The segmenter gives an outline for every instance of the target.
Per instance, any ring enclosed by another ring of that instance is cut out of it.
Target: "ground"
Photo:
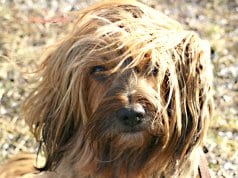
[[[79,10],[92,1],[66,0],[51,0],[53,1],[42,0],[38,1],[34,0],[0,0],[0,107],[0,163],[4,162],[8,157],[15,154],[20,151],[28,151],[35,152],[37,145],[33,142],[33,137],[29,132],[22,119],[20,113],[20,106],[22,102],[34,86],[34,79],[31,74],[39,61],[39,57],[45,47],[61,39],[71,26],[70,19],[66,19],[69,11]],[[210,41],[212,49],[212,61],[214,68],[215,108],[214,117],[212,118],[206,144],[209,151],[207,154],[209,165],[215,177],[238,177],[238,49],[238,0],[206,0],[202,1],[196,0],[149,0],[142,0],[147,4],[178,20],[188,28],[198,32],[204,38]]]

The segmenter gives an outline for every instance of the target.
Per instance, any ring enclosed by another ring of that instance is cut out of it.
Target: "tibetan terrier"
[[[29,96],[23,106],[23,112],[26,121],[44,153],[46,160],[43,167],[34,168],[37,173],[32,173],[25,175],[30,177],[85,178],[130,178],[195,177],[201,175],[199,168],[199,161],[202,156],[202,148],[212,110],[212,69],[210,61],[210,49],[208,43],[200,38],[195,32],[186,30],[177,22],[157,11],[138,2],[124,1],[110,1],[96,4],[78,12],[72,32],[62,40],[48,50],[39,69],[39,84]],[[4,169],[5,176],[8,169]]]

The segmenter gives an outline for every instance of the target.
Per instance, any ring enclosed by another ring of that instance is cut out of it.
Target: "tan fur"
[[[212,109],[212,73],[209,52],[209,46],[206,41],[201,40],[195,32],[186,30],[177,22],[172,20],[159,12],[137,2],[131,1],[109,1],[103,3],[99,3],[79,12],[73,31],[63,40],[48,50],[44,56],[44,60],[39,70],[39,84],[26,101],[23,108],[25,119],[38,141],[42,141],[42,148],[46,157],[46,163],[42,170],[47,172],[40,173],[42,177],[96,178],[117,177],[123,178],[130,177],[144,178],[161,177],[193,177],[197,176],[198,159],[211,115]],[[134,107],[139,103],[146,111],[146,123],[142,131],[134,133],[125,133],[118,123],[115,114],[121,107]]]
[[[28,173],[35,173],[40,172],[35,169],[34,164],[37,156],[29,153],[22,153],[18,155],[17,155],[9,160],[9,161],[2,166],[0,168],[0,177],[3,178],[14,178],[23,176]]]

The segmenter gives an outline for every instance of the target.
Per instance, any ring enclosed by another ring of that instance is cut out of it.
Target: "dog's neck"
[[[166,174],[166,177],[183,178],[195,178],[198,174],[198,165],[200,157],[201,149],[197,148],[193,150],[193,152],[187,157],[190,159],[188,159],[182,163],[178,163],[173,162],[167,167],[165,171],[155,170],[148,172],[144,172],[146,171],[141,172],[137,171],[136,173],[131,173],[123,175],[119,174],[120,175],[115,175],[116,173],[114,172],[118,172],[120,171],[114,169],[113,172],[111,171],[105,171],[100,174],[96,173],[93,173],[97,171],[92,171],[96,165],[95,166],[92,160],[89,165],[85,165],[83,168],[81,161],[83,162],[83,160],[81,160],[72,165],[73,164],[69,164],[69,160],[68,158],[64,158],[59,166],[54,173],[47,172],[49,178],[63,178],[67,177],[68,178],[100,178],[113,177],[111,178],[117,177],[124,178],[128,177],[147,178],[160,178],[165,176]],[[111,170],[111,168],[107,169]]]

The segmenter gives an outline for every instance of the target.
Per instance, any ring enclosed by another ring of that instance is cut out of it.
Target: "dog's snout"
[[[139,105],[135,107],[127,107],[129,108],[124,107],[122,108],[117,111],[117,117],[120,122],[124,125],[127,126],[132,127],[136,126],[140,124],[144,121],[145,113],[145,112],[144,108],[140,105]]]

